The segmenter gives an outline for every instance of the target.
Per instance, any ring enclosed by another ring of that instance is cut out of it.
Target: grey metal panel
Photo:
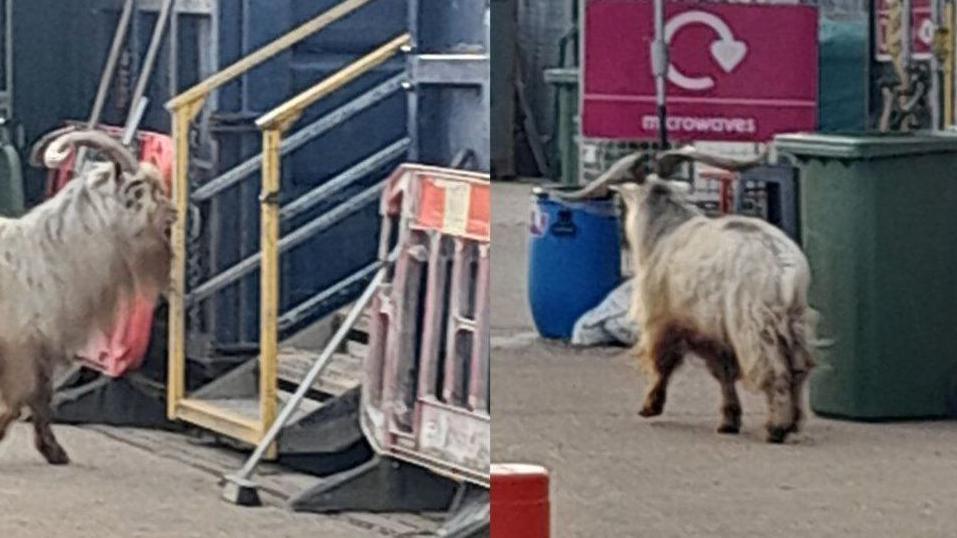
[[[534,113],[537,125],[544,136],[550,136],[554,128],[553,104],[555,91],[544,82],[544,70],[551,67],[565,67],[560,64],[561,51],[560,42],[562,37],[573,28],[573,0],[518,0],[518,40],[520,60],[522,64],[530,103]]]
[[[459,155],[469,152],[476,156],[476,168],[488,172],[490,164],[490,145],[489,106],[490,100],[488,47],[489,35],[489,3],[472,0],[422,0],[419,4],[416,54],[449,56],[464,53],[484,56],[482,60],[473,65],[471,80],[482,83],[478,86],[465,86],[447,81],[416,81],[418,115],[415,127],[420,136],[418,161],[428,164],[449,165]],[[415,70],[418,60],[410,59],[411,69]],[[449,69],[448,61],[441,69]]]
[[[518,30],[517,17],[517,0],[491,0],[491,24],[496,36],[490,45],[491,63],[490,79],[492,100],[490,104],[491,136],[491,171],[497,177],[512,177],[515,173],[514,151],[515,87],[516,42]]]

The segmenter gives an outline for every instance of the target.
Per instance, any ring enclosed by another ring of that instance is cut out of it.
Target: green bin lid
[[[800,133],[779,135],[774,138],[774,147],[779,153],[792,155],[799,158],[871,159],[934,153],[957,153],[957,134],[945,132],[918,132],[914,133],[837,133],[833,134],[815,133]]]

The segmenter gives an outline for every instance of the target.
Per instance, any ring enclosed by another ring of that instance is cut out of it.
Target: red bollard
[[[540,466],[523,464],[491,464],[491,538],[550,538],[549,474],[548,470]]]

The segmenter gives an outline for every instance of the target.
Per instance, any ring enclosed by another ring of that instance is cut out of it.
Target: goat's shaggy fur
[[[92,146],[103,153],[113,162],[99,164],[19,219],[0,219],[0,402],[0,440],[25,405],[31,410],[37,448],[51,464],[67,463],[69,459],[54,437],[50,425],[53,368],[57,362],[74,357],[96,331],[108,329],[115,320],[120,302],[139,295],[154,300],[167,287],[172,254],[167,234],[176,214],[164,192],[159,172],[149,164],[141,164],[121,145],[100,131],[60,132],[39,142],[34,154],[43,154],[46,166],[57,167],[76,145]]]
[[[741,405],[734,385],[741,379],[746,387],[766,393],[769,409],[766,440],[779,443],[801,426],[803,385],[813,365],[811,342],[816,313],[808,306],[807,294],[810,283],[809,265],[801,249],[781,231],[761,219],[737,216],[708,218],[686,199],[687,184],[651,175],[632,177],[632,181],[617,187],[626,208],[626,233],[637,274],[634,310],[641,326],[640,363],[651,380],[641,415],[648,417],[663,413],[669,378],[689,352],[701,356],[721,385],[723,401],[720,433],[738,433],[741,425]],[[668,155],[691,158],[689,152],[678,152]]]

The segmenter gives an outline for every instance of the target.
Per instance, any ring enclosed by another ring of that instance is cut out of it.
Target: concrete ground
[[[493,192],[493,319],[492,387],[495,410],[493,422],[493,461],[542,463],[552,471],[553,538],[710,537],[957,537],[957,422],[890,424],[862,424],[809,418],[803,433],[783,447],[763,443],[764,400],[744,393],[745,429],[740,436],[719,436],[713,432],[718,420],[718,386],[699,365],[689,364],[676,374],[665,415],[649,421],[638,416],[644,383],[629,354],[619,349],[576,349],[539,340],[533,331],[526,300],[525,276],[529,186],[496,183]]]
[[[67,467],[48,466],[32,447],[32,432],[28,424],[16,424],[0,448],[0,538],[149,538],[278,537],[373,538],[427,535],[417,532],[437,527],[436,520],[413,514],[382,514],[348,513],[325,515],[292,513],[283,507],[281,496],[297,493],[317,483],[315,478],[280,470],[274,465],[261,465],[256,476],[264,507],[238,507],[220,500],[220,477],[239,468],[245,455],[175,433],[96,426],[82,427],[56,426],[57,435],[74,461]]]

